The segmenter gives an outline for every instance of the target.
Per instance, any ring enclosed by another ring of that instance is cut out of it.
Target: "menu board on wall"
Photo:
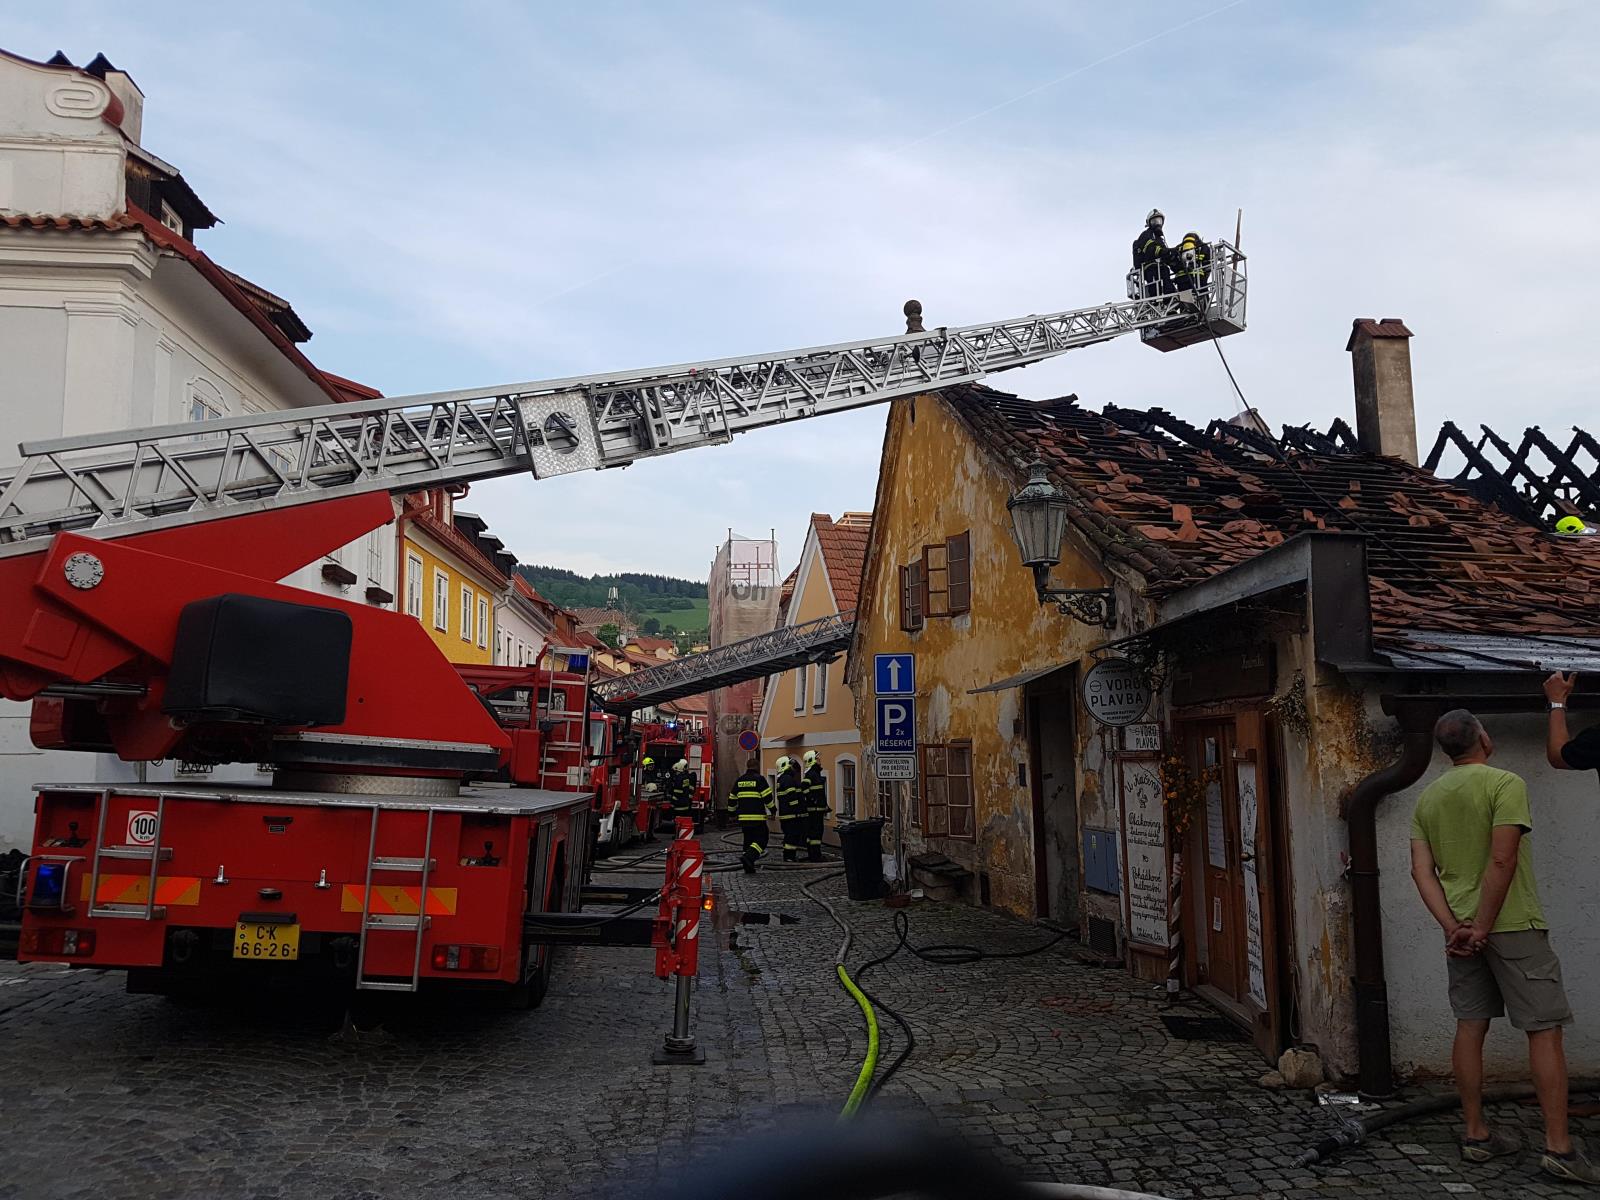
[[[1122,760],[1118,766],[1122,799],[1127,877],[1128,935],[1133,943],[1165,948],[1169,945],[1167,852],[1163,792],[1158,763],[1148,760]]]
[[[1236,763],[1246,925],[1247,993],[1250,1000],[1263,1010],[1267,1007],[1264,973],[1262,914],[1256,865],[1258,808],[1256,763],[1252,762]]]

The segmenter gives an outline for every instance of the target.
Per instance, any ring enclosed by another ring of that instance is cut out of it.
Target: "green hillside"
[[[668,576],[630,572],[586,577],[560,567],[523,564],[518,569],[533,587],[549,599],[568,608],[606,606],[611,587],[617,588],[620,607],[641,626],[654,619],[663,631],[669,627],[679,632],[693,635],[706,632],[709,625],[707,583]]]

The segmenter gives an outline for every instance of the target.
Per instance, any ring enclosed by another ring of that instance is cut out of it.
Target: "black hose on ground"
[[[1297,1167],[1311,1166],[1324,1161],[1344,1149],[1359,1145],[1375,1132],[1420,1117],[1456,1109],[1460,1104],[1459,1094],[1452,1092],[1426,1097],[1363,1117],[1345,1118],[1336,1130],[1305,1150],[1294,1162]],[[1536,1093],[1532,1084],[1510,1084],[1486,1088],[1484,1094],[1484,1104],[1492,1104],[1532,1098]],[[1588,1093],[1600,1091],[1600,1079],[1577,1079],[1569,1082],[1569,1093]]]

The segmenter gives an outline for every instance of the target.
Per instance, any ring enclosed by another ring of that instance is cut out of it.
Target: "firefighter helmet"
[[[776,760],[776,769],[781,773],[787,771],[794,761],[788,756],[782,756]]]
[[[808,767],[815,765],[818,761],[818,753],[814,750],[807,750],[802,757],[803,764]]]
[[[672,770],[679,772],[688,772],[688,764],[686,759],[680,758],[673,765]]]
[[[1164,225],[1164,214],[1158,209],[1153,208],[1147,216],[1146,220],[1147,226],[1155,225],[1157,226]]]
[[[1561,517],[1556,523],[1555,531],[1560,534],[1569,536],[1587,534],[1593,532],[1580,517],[1571,514]]]
[[[643,758],[641,765],[645,767],[654,766],[654,758],[647,756]]]

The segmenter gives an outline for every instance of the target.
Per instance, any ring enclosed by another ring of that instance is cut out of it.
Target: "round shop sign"
[[[1090,716],[1100,723],[1111,726],[1125,726],[1135,723],[1146,713],[1152,697],[1148,682],[1141,671],[1128,659],[1105,659],[1095,664],[1086,674],[1083,681],[1083,702]]]

